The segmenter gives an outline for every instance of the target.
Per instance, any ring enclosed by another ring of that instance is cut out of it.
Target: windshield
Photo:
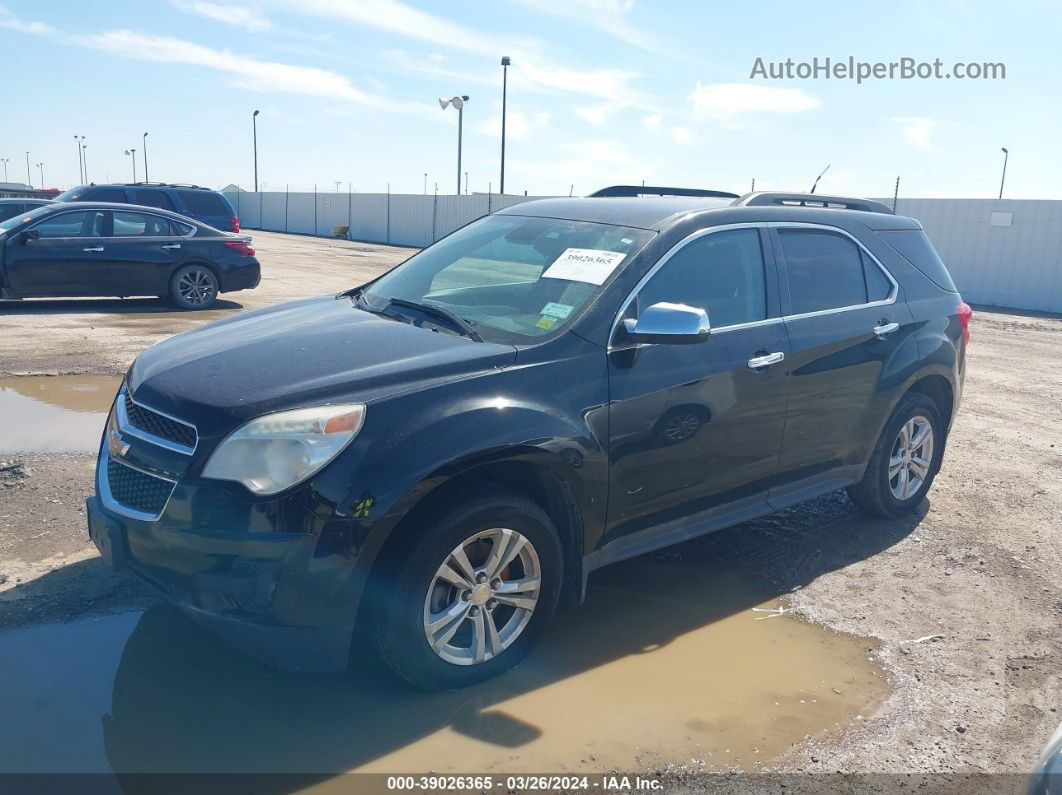
[[[438,307],[466,322],[484,339],[500,342],[527,342],[558,332],[572,322],[614,273],[651,238],[653,232],[598,223],[509,215],[494,215],[481,218],[417,254],[366,288],[361,295],[371,310],[384,311],[391,299]]]
[[[10,232],[19,228],[46,214],[50,208],[50,204],[35,208],[28,212],[22,213],[0,223],[0,230]]]

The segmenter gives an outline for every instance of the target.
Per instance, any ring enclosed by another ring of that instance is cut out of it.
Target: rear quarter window
[[[882,230],[874,233],[939,287],[950,292],[958,292],[946,267],[923,230]]]
[[[206,191],[180,191],[180,197],[185,205],[187,212],[194,215],[209,216],[230,216],[234,214],[223,198],[214,192]]]

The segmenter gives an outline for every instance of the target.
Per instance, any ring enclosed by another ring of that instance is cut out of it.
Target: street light
[[[258,193],[258,178],[257,155],[256,119],[260,112],[259,110],[254,110],[252,117],[253,133],[254,166],[254,178],[255,192]]]
[[[427,195],[427,186],[428,174],[426,171],[423,176],[424,180],[424,184],[423,191],[424,195]]]
[[[439,102],[440,106],[444,111],[450,104],[457,109],[459,113],[458,140],[457,175],[456,190],[457,195],[461,195],[461,171],[463,116],[463,109],[464,105],[470,98],[466,95],[460,95],[447,100],[440,97]]]
[[[135,148],[125,150],[125,154],[131,157],[132,166],[133,172],[133,183],[136,183],[136,171],[135,152]]]
[[[7,165],[11,158],[0,158],[0,163],[2,163],[4,170],[4,183],[8,182],[8,176]]]
[[[27,179],[27,183],[31,189],[32,187],[32,180],[30,166],[30,161],[29,154],[28,150],[25,154],[26,159]]]
[[[43,165],[43,161],[35,164],[39,168],[40,172],[41,183],[41,187],[43,190],[45,183],[44,178]]]
[[[82,148],[84,168],[84,181],[86,184],[90,184],[88,175],[87,170],[87,144],[82,143]]]
[[[81,183],[85,182],[82,153],[81,141],[85,140],[85,136],[74,135],[74,138],[77,149],[79,161],[79,179]]]
[[[500,186],[500,193],[504,195],[505,154],[506,114],[507,92],[507,70],[511,63],[510,56],[503,56],[500,63],[503,67],[503,95],[502,112],[501,135],[501,163]]]
[[[999,195],[999,198],[1002,199],[1007,163],[1009,156],[1009,150],[1004,147],[1000,149],[1005,154],[1001,182]]]
[[[149,181],[148,170],[147,150],[146,145],[146,139],[149,133],[145,132],[143,134],[143,147],[142,151],[144,166],[145,183]]]

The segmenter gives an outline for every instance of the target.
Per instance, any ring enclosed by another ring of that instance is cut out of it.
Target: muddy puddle
[[[58,771],[139,772],[165,771],[344,772],[580,772],[633,771],[701,759],[711,766],[753,768],[811,736],[833,735],[876,710],[888,691],[883,672],[868,659],[869,642],[770,612],[779,603],[762,581],[746,581],[725,566],[663,557],[629,561],[593,575],[588,602],[580,609],[566,608],[529,659],[510,673],[478,687],[454,693],[427,695],[406,690],[369,658],[348,674],[298,675],[270,669],[236,652],[168,607],[100,617],[73,623],[23,627],[0,632],[0,714],[20,717],[0,722],[0,772]]]
[[[0,454],[16,452],[91,452],[97,450],[108,411],[121,382],[121,378],[84,376],[23,376],[0,379]]]

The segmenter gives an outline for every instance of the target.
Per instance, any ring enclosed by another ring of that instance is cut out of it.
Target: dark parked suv
[[[219,192],[202,186],[147,182],[119,184],[91,184],[74,187],[56,197],[56,201],[68,202],[83,201],[130,203],[158,208],[185,216],[220,230],[240,232],[239,219],[228,200]]]
[[[196,617],[279,664],[324,668],[341,666],[372,642],[396,671],[419,688],[453,688],[481,680],[515,665],[547,624],[559,599],[581,600],[588,574],[601,566],[749,519],[843,487],[861,508],[888,517],[911,511],[923,500],[938,470],[962,389],[970,313],[918,222],[870,201],[762,192],[738,198],[596,198],[532,201],[478,219],[360,288],[238,315],[158,344],[134,361],[114,404],[101,447],[95,495],[88,500],[89,533],[112,565],[127,567]]]

